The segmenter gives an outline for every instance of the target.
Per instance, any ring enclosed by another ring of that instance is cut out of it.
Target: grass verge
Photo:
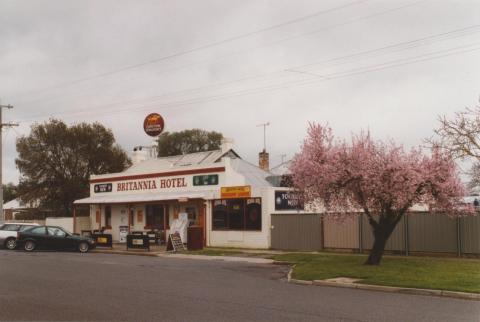
[[[445,290],[475,293],[480,293],[480,260],[474,259],[435,258],[425,257],[401,257],[385,256],[379,266],[371,266],[363,265],[367,257],[364,255],[310,254],[290,253],[273,256],[275,260],[292,262],[296,264],[292,278],[303,280],[319,280],[338,277],[347,277],[363,279],[360,283],[391,286]]]

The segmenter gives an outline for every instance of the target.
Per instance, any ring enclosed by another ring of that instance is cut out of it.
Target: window
[[[111,228],[111,207],[112,206],[108,205],[106,206],[105,207],[105,226],[109,228]]]
[[[8,231],[18,231],[20,227],[20,225],[14,224],[5,224],[1,229],[1,230]]]
[[[148,204],[150,205],[146,205],[146,227],[149,229],[156,229],[163,230],[165,229],[164,224],[164,205],[158,204]]]
[[[251,199],[246,199],[245,225],[246,230],[260,230],[262,229],[261,224],[261,218],[262,214],[261,207],[261,202],[260,198],[255,198]]]
[[[186,206],[185,211],[188,214],[189,226],[198,224],[197,220],[197,216],[196,207],[187,207]]]
[[[66,232],[65,232],[61,229],[57,227],[47,227],[48,234],[57,237],[64,237],[66,236]]]
[[[226,204],[227,206],[227,200],[215,200],[214,202],[213,215],[213,229],[215,230],[228,229],[227,217],[228,215],[227,209]]]
[[[34,227],[36,226],[28,225],[21,225],[19,229],[20,232],[22,232],[29,229],[33,227]]]
[[[240,199],[236,200],[228,200],[227,202],[228,220],[229,226],[228,226],[230,230],[242,230],[245,228],[244,223],[244,200]]]
[[[46,228],[44,227],[36,227],[28,231],[29,233],[41,235],[46,235]]]
[[[248,199],[233,199],[215,200],[213,204],[213,213],[212,222],[213,230],[262,230],[261,221],[262,214],[261,207],[261,198],[250,198]]]

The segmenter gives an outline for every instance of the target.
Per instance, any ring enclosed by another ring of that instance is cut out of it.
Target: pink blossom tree
[[[294,186],[302,192],[306,203],[323,207],[327,216],[339,218],[362,212],[366,215],[374,235],[374,243],[365,265],[376,265],[380,263],[386,243],[398,223],[411,207],[416,204],[428,205],[432,213],[447,213],[451,215],[461,214],[461,198],[464,194],[464,187],[460,180],[456,166],[450,155],[433,150],[431,155],[423,154],[420,148],[408,151],[392,142],[384,143],[373,140],[367,132],[353,137],[350,142],[335,140],[331,128],[312,123],[309,128],[307,137],[304,142],[300,153],[295,156],[290,167]]]

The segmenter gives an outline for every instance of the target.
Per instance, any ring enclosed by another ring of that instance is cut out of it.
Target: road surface
[[[196,260],[91,253],[87,254],[46,252],[27,253],[20,251],[0,250],[0,320],[120,321],[348,321],[465,321],[469,322],[480,321],[480,302],[436,297],[386,293],[351,289],[298,285],[286,283],[285,276],[288,268],[283,266]]]

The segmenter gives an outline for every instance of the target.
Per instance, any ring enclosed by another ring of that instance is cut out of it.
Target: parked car
[[[95,247],[95,241],[91,238],[70,233],[60,227],[54,226],[36,226],[18,233],[17,242],[18,248],[23,247],[25,250],[30,252],[37,249],[60,250],[75,250],[84,253]]]
[[[12,250],[16,248],[17,233],[36,226],[39,226],[39,224],[33,223],[6,223],[0,226],[0,245],[8,249]]]

